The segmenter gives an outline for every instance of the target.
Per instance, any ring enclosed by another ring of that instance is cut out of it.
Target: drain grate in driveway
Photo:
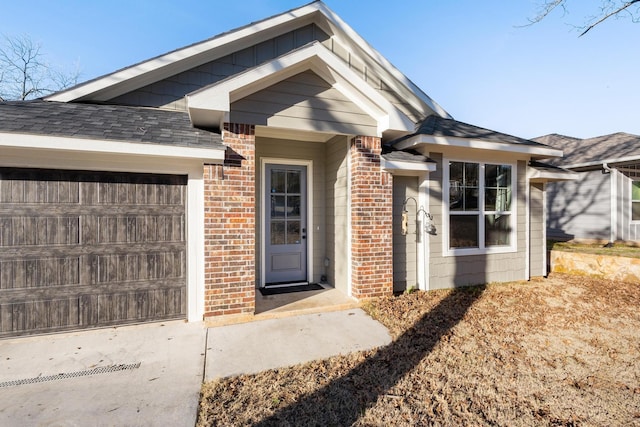
[[[62,373],[54,375],[40,376],[32,378],[1,382],[0,383],[0,388],[30,384],[52,381],[64,379],[81,377],[86,376],[100,374],[136,369],[140,367],[141,363],[139,362],[132,364],[119,364],[101,367],[85,370],[67,373]]]

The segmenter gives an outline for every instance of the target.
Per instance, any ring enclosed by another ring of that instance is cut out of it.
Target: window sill
[[[517,253],[517,248],[510,246],[501,246],[499,247],[493,247],[481,249],[479,248],[469,248],[447,249],[443,252],[445,257],[462,256],[485,255],[499,254],[510,253]]]

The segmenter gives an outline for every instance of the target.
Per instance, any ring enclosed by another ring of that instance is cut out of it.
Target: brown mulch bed
[[[394,339],[390,345],[372,351],[355,353],[287,368],[213,381],[203,386],[198,426],[221,425],[327,426],[438,425],[599,425],[640,425],[640,285],[555,274],[547,279],[445,291],[419,292],[376,300],[365,308],[370,314],[388,327]]]

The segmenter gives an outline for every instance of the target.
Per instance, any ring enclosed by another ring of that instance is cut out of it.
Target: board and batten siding
[[[314,24],[310,24],[271,39],[266,40],[252,46],[233,52],[225,51],[223,56],[158,82],[155,82],[136,90],[109,100],[110,102],[128,105],[134,105],[160,107],[171,109],[186,110],[186,104],[185,95],[207,86],[284,54],[315,40],[325,41],[330,37]]]
[[[348,140],[346,136],[336,136],[325,143],[326,151],[326,168],[325,172],[326,202],[326,255],[329,265],[324,269],[329,283],[347,295],[349,291],[348,277],[349,261],[348,245],[349,231],[349,204],[348,182],[349,178],[348,165]]]
[[[410,105],[395,91],[389,88],[370,64],[364,62],[347,47],[343,46],[335,37],[331,37],[314,24],[308,24],[294,30],[231,53],[228,49],[219,51],[221,56],[157,82],[152,83],[109,100],[116,104],[159,107],[168,109],[187,110],[185,95],[283,55],[314,41],[319,41],[339,58],[355,73],[404,113],[417,122],[425,115]]]
[[[186,314],[186,247],[185,222],[186,176],[32,169],[0,168],[0,337],[98,327],[137,322],[184,318]]]
[[[401,292],[411,288],[418,289],[417,266],[417,231],[416,216],[418,195],[418,178],[413,176],[393,176],[393,272],[394,292]],[[405,201],[408,214],[408,227],[406,236],[402,234],[402,219],[403,205]],[[424,235],[424,219],[421,218],[422,225],[420,232]],[[427,237],[422,235],[423,239]]]
[[[268,88],[252,94],[231,104],[230,118],[232,122],[286,128],[299,130],[358,135],[377,135],[377,122],[361,109],[317,75],[309,70],[291,77]]]
[[[611,233],[610,221],[611,217],[611,187],[609,174],[603,174],[600,170],[580,172],[577,180],[573,181],[551,182],[547,184],[547,238],[571,238],[609,240]]]
[[[306,142],[272,138],[256,137],[256,157],[258,165],[262,165],[262,158],[286,159],[291,160],[313,161],[312,170],[307,172],[313,183],[312,193],[306,196],[312,197],[313,213],[313,230],[308,230],[306,235],[313,236],[313,262],[312,281],[319,282],[322,274],[325,249],[325,215],[326,207],[324,165],[325,149],[324,144],[319,142]],[[264,196],[261,191],[263,177],[265,171],[259,170],[256,177],[256,213],[257,236],[265,235],[262,230],[264,219],[260,214]],[[258,261],[262,258],[262,241],[257,237],[256,242],[256,252]],[[257,278],[261,278],[261,267],[259,261],[256,265],[257,271]]]
[[[455,256],[444,256],[443,251],[444,244],[442,230],[437,235],[429,237],[429,289],[441,289],[494,282],[506,282],[516,280],[522,280],[526,278],[526,194],[526,162],[518,160],[516,173],[517,179],[517,211],[513,213],[516,217],[517,224],[516,239],[517,252],[490,254]],[[436,171],[429,174],[430,211],[434,217],[434,224],[440,229],[445,226],[443,215],[444,211],[443,200],[443,168],[448,166],[443,164],[443,155],[439,153],[429,153],[429,157],[438,163]]]

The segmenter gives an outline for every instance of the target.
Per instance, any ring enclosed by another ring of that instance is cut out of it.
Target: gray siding
[[[456,256],[443,256],[443,234],[440,230],[437,235],[429,237],[429,249],[430,253],[429,266],[429,289],[437,289],[495,282],[503,282],[517,280],[522,280],[526,278],[526,186],[526,162],[519,161],[517,165],[517,213],[517,238],[517,252],[510,253]],[[440,229],[444,226],[443,215],[442,194],[443,178],[442,171],[444,166],[442,163],[443,157],[441,153],[429,153],[429,157],[437,162],[437,171],[429,175],[430,211],[434,216],[434,223]]]
[[[325,218],[326,207],[325,186],[325,148],[323,143],[306,142],[258,137],[256,143],[256,164],[260,167],[262,158],[267,157],[306,160],[313,160],[312,176],[308,174],[313,180],[313,194],[308,196],[313,197],[313,230],[309,230],[309,234],[313,233],[313,264],[312,278],[313,282],[319,282],[324,268],[324,258],[326,251],[326,242],[324,230],[326,229]],[[256,173],[256,228],[257,236],[262,236],[262,226],[263,220],[260,207],[263,202],[263,195],[261,191],[261,181],[263,177],[263,171],[259,169]],[[261,260],[261,242],[259,237],[256,241],[256,248],[257,260]],[[258,280],[261,276],[260,264],[258,261],[256,276]]]
[[[315,40],[319,41],[340,58],[360,77],[379,92],[400,110],[417,122],[423,118],[424,114],[411,107],[402,96],[389,89],[389,85],[374,71],[374,67],[353,54],[351,49],[344,46],[336,39],[330,37],[314,24],[309,24],[298,29],[235,52],[225,52],[223,56],[214,59],[203,64],[160,81],[151,83],[136,90],[109,100],[116,104],[159,107],[182,110],[186,109],[185,95],[260,64],[278,57]]]
[[[306,71],[235,102],[231,106],[230,118],[231,122],[315,131],[349,134],[377,135],[377,122],[321,78],[311,71]]]
[[[554,182],[547,184],[547,212],[548,222],[547,237],[552,238],[560,238],[564,237],[586,239],[595,239],[610,240],[611,197],[610,176],[598,170],[594,171],[581,172],[578,179],[574,181]]]
[[[530,187],[530,221],[529,225],[530,229],[530,277],[546,276],[545,266],[546,248],[546,244],[544,231],[544,184],[540,183],[533,183]]]
[[[139,89],[115,98],[109,101],[119,104],[149,106],[185,110],[186,106],[184,96],[189,93],[272,59],[304,45],[314,40],[325,41],[329,36],[316,26],[311,24],[277,37],[211,61],[187,71],[179,73],[161,81],[152,83]]]
[[[406,207],[408,214],[408,231],[407,235],[402,235],[402,219],[403,203],[407,198],[412,197],[418,201],[418,177],[393,176],[393,270],[394,292],[401,292],[411,287],[418,288],[416,260],[417,253],[416,230],[416,203],[412,200],[408,200]]]
[[[328,278],[328,282],[344,293],[348,293],[348,265],[349,259],[347,238],[349,229],[348,204],[348,174],[347,157],[348,151],[347,138],[343,136],[337,136],[326,143],[326,171],[325,175],[326,199],[326,256],[330,262],[325,272]]]

